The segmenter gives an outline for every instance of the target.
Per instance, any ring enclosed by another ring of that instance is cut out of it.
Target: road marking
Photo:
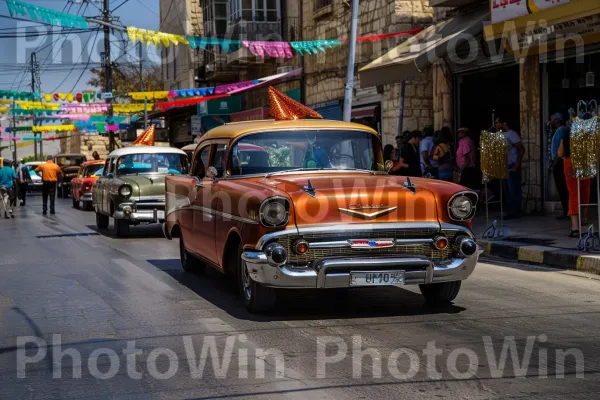
[[[153,275],[142,268],[131,262],[127,260],[123,259],[113,259],[113,262],[121,267],[134,278],[135,281],[140,282],[154,290],[163,292],[168,291],[175,290],[167,284],[163,282]]]

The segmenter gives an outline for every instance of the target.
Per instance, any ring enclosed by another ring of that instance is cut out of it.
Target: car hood
[[[144,197],[165,196],[165,175],[157,174],[144,174],[142,175],[133,175],[120,177],[120,180],[132,187],[132,197]]]
[[[413,179],[413,190],[404,186],[407,178],[384,175],[375,175],[355,173],[348,174],[303,176],[297,175],[275,176],[265,179],[273,182],[269,184],[286,193],[294,203],[295,219],[297,226],[342,223],[414,222],[439,222],[435,196],[431,190]],[[309,187],[315,190],[311,195]]]

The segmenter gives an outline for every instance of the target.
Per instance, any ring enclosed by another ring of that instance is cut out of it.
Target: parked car
[[[192,156],[194,152],[198,145],[197,143],[192,143],[194,144],[191,144],[184,146],[181,150],[185,152],[188,157],[188,160],[192,160]]]
[[[99,176],[99,172],[104,168],[104,160],[95,160],[83,163],[78,172],[77,177],[73,178],[71,182],[71,192],[73,207],[78,208],[80,201],[86,210],[92,210],[92,191],[95,183]]]
[[[460,291],[461,281],[471,276],[482,250],[470,229],[478,198],[476,193],[456,184],[420,178],[410,178],[388,175],[389,166],[384,165],[381,140],[375,131],[363,125],[323,120],[301,120],[297,121],[261,121],[227,124],[206,132],[194,153],[190,175],[166,176],[166,221],[163,227],[166,238],[179,238],[181,264],[186,272],[209,266],[235,277],[246,306],[252,313],[267,310],[275,304],[277,288],[355,288],[359,287],[417,285],[428,302],[443,303],[452,302]]]
[[[41,191],[43,186],[42,177],[35,172],[35,168],[45,162],[29,162],[24,164],[24,166],[27,170],[32,181],[28,185],[28,191]]]
[[[59,183],[57,196],[61,198],[67,198],[70,192],[71,180],[76,177],[79,171],[80,167],[87,159],[85,155],[77,154],[60,154],[55,157],[55,163],[62,169],[63,173],[62,179]]]
[[[116,150],[109,155],[104,165],[103,174],[96,182],[93,189],[92,196],[93,207],[96,213],[96,220],[98,229],[107,229],[109,225],[109,218],[113,217],[115,234],[119,236],[125,236],[129,231],[131,225],[138,225],[142,223],[164,223],[165,201],[165,176],[186,174],[187,156],[182,150],[168,147],[133,146]]]

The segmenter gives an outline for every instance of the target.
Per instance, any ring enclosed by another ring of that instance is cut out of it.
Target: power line
[[[82,72],[74,85],[70,92],[73,92],[80,81],[85,72],[88,70],[91,58],[92,57],[88,58],[88,62],[85,69],[82,70]],[[98,32],[95,37],[94,42],[92,46],[93,48],[95,45],[96,41],[98,37],[99,32]],[[59,88],[62,83],[64,83],[64,79],[59,86]]]

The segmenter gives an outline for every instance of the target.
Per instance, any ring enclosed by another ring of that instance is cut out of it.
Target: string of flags
[[[65,13],[16,0],[6,0],[7,5],[9,12],[12,17],[19,16],[29,16],[32,20],[37,22],[40,21],[47,24],[71,28],[89,29],[85,18],[75,15]]]

